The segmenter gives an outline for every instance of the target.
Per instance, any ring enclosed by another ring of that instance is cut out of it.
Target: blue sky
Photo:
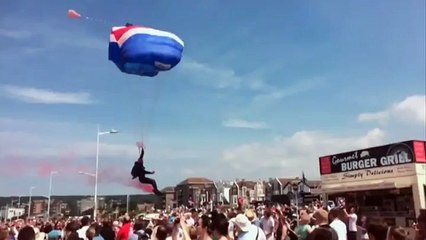
[[[268,5],[255,1],[143,1],[129,0],[116,2],[103,0],[1,1],[0,30],[0,161],[2,168],[1,195],[26,194],[30,186],[36,185],[35,194],[47,194],[48,178],[41,169],[49,166],[62,172],[55,177],[54,194],[90,194],[94,186],[77,170],[94,171],[96,143],[96,124],[101,124],[102,129],[117,128],[120,134],[101,136],[101,171],[111,176],[101,182],[99,193],[137,193],[141,191],[125,186],[124,182],[138,153],[134,143],[143,138],[147,145],[147,167],[157,171],[155,177],[161,187],[173,185],[189,176],[205,176],[212,179],[257,178],[279,177],[300,175],[303,169],[308,178],[319,179],[318,156],[395,141],[410,139],[425,139],[425,2],[420,0],[405,2],[389,0],[383,1],[270,1]],[[110,28],[127,22],[152,27],[176,33],[185,41],[184,57],[177,67],[154,78],[144,78],[121,73],[106,57]],[[70,7],[85,15],[108,23],[68,19],[65,14]]]

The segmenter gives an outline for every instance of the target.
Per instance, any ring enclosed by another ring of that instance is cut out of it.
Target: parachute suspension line
[[[145,120],[147,113],[145,105],[149,106],[147,103],[147,99],[146,94],[143,87],[143,82],[139,79],[134,80],[130,75],[126,75],[122,78],[126,81],[135,81],[135,85],[132,89],[118,88],[119,94],[123,96],[123,102],[126,103],[132,102],[135,103],[134,105],[130,104],[122,104],[123,106],[122,113],[128,121],[129,125],[129,131],[134,138],[139,138],[141,135],[141,128],[142,124]],[[141,150],[138,145],[138,149],[139,155]],[[141,141],[143,139],[137,139],[137,142]]]
[[[113,24],[103,19],[96,18],[90,17],[82,17],[85,18],[87,20],[88,20],[99,23],[110,26],[111,25]]]
[[[150,136],[149,136],[152,131],[153,122],[155,122],[154,120],[158,107],[159,100],[164,86],[162,85],[164,84],[161,80],[156,82],[154,87],[151,88],[152,97],[151,95],[150,97],[150,101],[145,101],[146,108],[144,108],[144,103],[141,104],[140,111],[139,115],[142,116],[142,122],[140,126],[140,136],[143,142],[146,143],[150,141]]]

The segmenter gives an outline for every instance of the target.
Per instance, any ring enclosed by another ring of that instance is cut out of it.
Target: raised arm
[[[138,159],[140,161],[142,161],[144,156],[144,148],[142,148],[141,151],[140,155]]]
[[[148,171],[144,169],[144,174],[155,174],[155,171]]]

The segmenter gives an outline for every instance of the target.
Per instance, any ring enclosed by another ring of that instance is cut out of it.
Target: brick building
[[[33,200],[32,202],[31,211],[31,215],[38,215],[42,214],[46,211],[47,205],[46,200]]]
[[[213,181],[209,179],[200,177],[191,177],[193,178],[188,178],[179,183],[175,188],[175,194],[176,198],[175,198],[177,206],[185,205],[186,206],[190,205],[199,206],[205,204],[209,204],[211,200],[214,202],[216,200],[217,192],[215,185]]]
[[[162,209],[176,208],[176,201],[175,187],[169,186],[170,187],[165,187],[161,192],[163,193],[162,200]]]
[[[253,202],[260,201],[264,201],[266,196],[265,186],[266,188],[268,184],[261,180],[256,181],[246,180],[245,179],[239,180],[237,179],[232,185],[230,191],[230,199],[232,205],[236,206],[238,203],[238,198],[241,198],[240,197],[244,199],[244,205],[249,204]]]

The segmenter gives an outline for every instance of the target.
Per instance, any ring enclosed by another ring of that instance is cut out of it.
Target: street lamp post
[[[126,199],[126,211],[128,215],[129,213],[129,208],[130,200],[130,196],[131,195],[127,194]]]
[[[115,134],[119,131],[112,129],[110,131],[100,132],[100,127],[98,123],[97,130],[97,137],[96,154],[96,158],[95,177],[95,184],[94,203],[94,210],[93,216],[95,221],[96,220],[97,210],[98,202],[97,204],[98,186],[98,177],[99,159],[99,147],[100,137],[101,135],[110,134]]]
[[[30,218],[31,214],[31,205],[33,190],[35,187],[36,186],[31,186],[29,191],[29,195],[28,210],[28,218]]]
[[[47,219],[50,219],[50,214],[51,200],[52,184],[53,179],[53,175],[59,173],[56,171],[52,171],[50,172],[49,187],[48,198],[47,215]]]

